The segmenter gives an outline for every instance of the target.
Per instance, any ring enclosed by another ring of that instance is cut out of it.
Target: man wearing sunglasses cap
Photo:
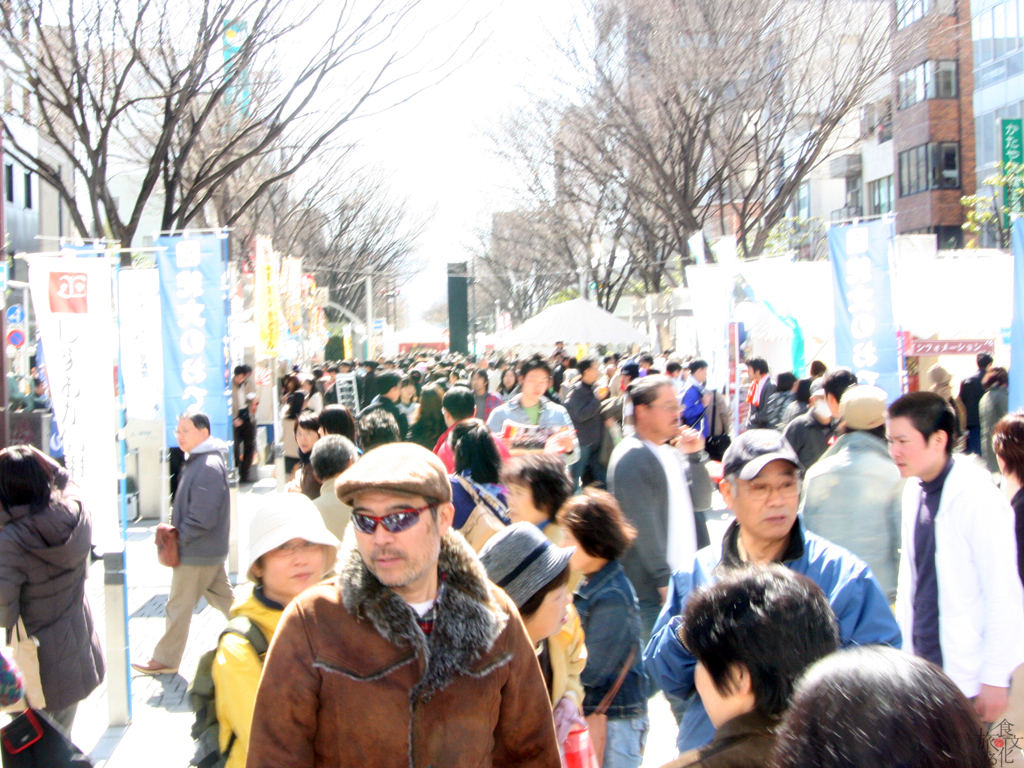
[[[665,692],[685,701],[676,745],[683,752],[705,746],[716,733],[695,688],[696,658],[681,644],[679,630],[688,600],[695,589],[714,583],[722,573],[745,566],[778,563],[810,579],[822,589],[836,616],[842,647],[870,644],[901,645],[901,633],[883,591],[867,565],[855,555],[804,529],[798,515],[801,467],[796,453],[779,431],[755,429],[746,431],[733,442],[723,458],[723,479],[719,485],[725,503],[735,514],[722,539],[698,551],[691,565],[671,574],[666,601],[644,655],[645,669]]]
[[[376,768],[474,765],[559,767],[560,759],[545,685],[533,648],[513,602],[489,580],[471,548],[452,526],[451,484],[443,464],[433,453],[413,443],[393,443],[373,449],[337,478],[335,492],[353,511],[335,582],[309,589],[288,605],[264,666],[252,724],[248,768],[305,768],[369,764]]]

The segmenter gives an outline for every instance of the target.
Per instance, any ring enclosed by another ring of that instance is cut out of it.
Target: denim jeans
[[[645,745],[650,728],[649,717],[645,715],[640,717],[625,719],[608,719],[607,724],[607,734],[603,764],[604,768],[639,768],[642,762]]]
[[[976,426],[967,428],[965,451],[968,454],[982,455],[981,436],[981,426]]]
[[[606,481],[606,469],[599,461],[600,445],[586,446],[580,445],[580,459],[572,465],[571,470],[577,489],[582,486],[583,477],[588,468],[592,477],[592,481],[604,485]]]

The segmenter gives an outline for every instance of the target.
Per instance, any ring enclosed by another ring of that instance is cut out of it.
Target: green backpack
[[[227,634],[234,634],[247,640],[252,646],[262,661],[268,649],[268,642],[261,628],[245,616],[240,616],[231,620],[226,628],[219,634],[217,645],[200,657],[194,677],[187,690],[191,708],[195,713],[195,720],[190,733],[196,744],[195,753],[189,765],[199,768],[224,768],[237,736],[232,734],[226,751],[220,752],[219,724],[216,712],[216,692],[212,675],[212,668],[221,639]]]

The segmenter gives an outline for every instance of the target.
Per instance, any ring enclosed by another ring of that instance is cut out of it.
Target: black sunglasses
[[[427,511],[436,508],[438,504],[431,504],[415,509],[406,509],[391,513],[381,517],[377,517],[353,512],[351,518],[353,525],[359,532],[370,535],[374,533],[379,522],[389,533],[399,533],[412,527],[418,520],[420,515]]]

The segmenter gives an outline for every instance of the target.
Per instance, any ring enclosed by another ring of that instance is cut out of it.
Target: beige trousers
[[[169,668],[178,668],[187,642],[192,614],[200,599],[205,596],[208,603],[228,617],[233,600],[232,588],[228,579],[225,564],[204,566],[190,565],[180,565],[174,568],[169,596],[165,607],[166,623],[165,633],[155,647],[152,658]]]

